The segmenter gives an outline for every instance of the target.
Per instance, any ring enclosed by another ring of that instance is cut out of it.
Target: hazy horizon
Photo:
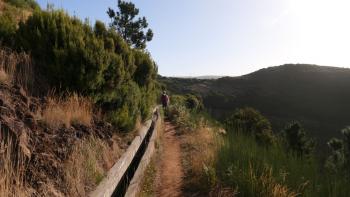
[[[140,10],[141,15],[146,17],[155,34],[154,38],[148,45],[148,49],[159,66],[159,74],[166,76],[200,76],[207,75],[230,76],[240,76],[266,67],[282,65],[288,63],[299,63],[312,64],[350,68],[350,60],[347,53],[350,49],[350,28],[347,24],[347,20],[350,16],[350,2],[343,0],[268,0],[263,2],[258,0],[220,0],[216,1],[202,0],[187,1],[183,0],[166,2],[153,0],[148,1],[132,0]],[[106,11],[108,7],[116,8],[117,0],[85,1],[57,0],[37,0],[43,9],[47,3],[53,3],[56,8],[62,8],[72,15],[82,18],[88,18],[93,22],[98,19],[108,24],[109,20]]]

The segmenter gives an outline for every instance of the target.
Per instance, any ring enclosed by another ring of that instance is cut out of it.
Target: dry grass
[[[120,156],[121,152],[119,148],[114,146],[110,148],[106,143],[99,139],[91,136],[77,144],[74,148],[72,153],[68,161],[65,165],[65,180],[69,196],[87,196],[88,192],[92,190],[104,177],[107,171]]]
[[[24,180],[24,174],[26,167],[25,159],[23,154],[19,151],[15,149],[15,142],[8,136],[6,137],[1,135],[7,131],[2,130],[0,134],[0,180],[0,196],[16,197],[21,196],[28,196],[30,191],[26,188]],[[1,130],[1,124],[0,127]]]
[[[17,53],[12,51],[8,49],[0,49],[0,83],[11,84],[11,83],[15,83],[22,86],[25,90],[30,92],[32,91],[33,83],[33,79],[34,81],[33,75],[32,64],[30,56],[24,53]]]
[[[9,84],[9,78],[7,74],[4,70],[1,69],[0,72],[0,84]]]
[[[199,196],[222,197],[228,197],[237,196],[238,192],[237,193],[238,189],[233,189],[229,187],[223,187],[221,186],[217,176],[215,166],[217,159],[217,151],[220,147],[222,143],[222,138],[221,134],[223,129],[219,128],[212,127],[205,123],[203,123],[204,126],[199,127],[195,130],[191,132],[184,132],[184,139],[182,143],[183,153],[184,151],[183,161],[185,172],[185,191],[192,195]]]
[[[67,98],[50,96],[48,97],[48,101],[42,113],[42,120],[50,126],[55,128],[59,127],[63,125],[69,128],[73,124],[81,124],[87,126],[91,126],[93,106],[91,100],[87,98],[80,96],[76,94],[72,94],[67,96]]]
[[[5,0],[0,0],[0,14],[2,12],[5,6],[3,1]]]
[[[201,172],[203,168],[203,165],[210,166],[212,165],[215,160],[216,140],[214,134],[210,128],[200,128],[194,132],[186,134],[187,136],[187,142],[190,147],[191,147],[189,156],[190,156],[192,168],[195,171]]]
[[[228,187],[223,187],[218,185],[209,192],[209,197],[231,197],[238,196],[239,192],[238,193],[236,188],[236,190],[234,190]]]
[[[0,15],[7,15],[14,19],[17,23],[17,24],[21,21],[25,22],[32,14],[33,12],[33,10],[28,8],[20,8],[10,4],[6,2],[3,1],[5,0],[0,0]]]
[[[217,179],[215,171],[214,166],[216,159],[216,151],[218,147],[219,142],[219,138],[212,128],[206,127],[202,127],[192,132],[185,132],[183,141],[182,146],[184,154],[183,163],[184,163],[185,173],[186,178],[185,181],[186,189],[190,192],[202,191],[206,193],[210,192],[210,190],[215,190],[215,194],[221,193],[224,197],[228,192],[232,197],[232,191],[230,190],[229,192],[225,189],[217,187]]]
[[[266,168],[263,173],[259,176],[256,175],[255,171],[251,165],[249,167],[250,171],[249,175],[250,175],[249,179],[252,180],[251,185],[252,183],[254,188],[264,188],[260,191],[259,196],[284,197],[294,197],[302,195],[295,192],[290,189],[285,185],[278,183],[275,179],[272,172],[272,168]]]

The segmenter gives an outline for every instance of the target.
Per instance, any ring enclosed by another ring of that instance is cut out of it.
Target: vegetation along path
[[[178,197],[182,196],[182,186],[183,178],[184,174],[181,162],[180,137],[176,135],[175,125],[174,127],[170,122],[165,122],[165,126],[164,135],[162,136],[163,146],[161,153],[161,156],[159,162],[159,168],[157,176],[156,186],[157,186],[156,192],[156,196],[165,197]]]

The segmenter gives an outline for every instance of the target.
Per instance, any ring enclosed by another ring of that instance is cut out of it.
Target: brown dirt
[[[156,188],[155,195],[161,197],[178,197],[182,196],[182,192],[183,180],[184,174],[181,159],[181,146],[180,148],[181,141],[180,137],[176,133],[175,127],[169,122],[165,122],[165,127],[164,134],[162,137],[162,147],[159,164],[158,162],[159,167],[156,178]]]
[[[68,128],[63,126],[58,128],[51,128],[43,122],[38,116],[46,102],[45,98],[37,98],[28,96],[21,86],[13,86],[0,84],[0,142],[10,137],[15,143],[15,149],[19,152],[25,155],[27,167],[24,173],[25,182],[34,190],[33,196],[42,196],[47,190],[47,185],[52,185],[56,190],[66,194],[67,190],[64,184],[64,164],[72,153],[72,149],[78,142],[87,137],[93,135],[107,143],[111,147],[117,145],[122,150],[126,149],[127,145],[125,141],[119,137],[113,137],[113,130],[115,130],[111,125],[100,120],[96,117],[93,118],[92,125],[88,127],[83,125],[75,124]],[[48,196],[54,196],[53,194]]]
[[[4,0],[0,0],[0,14],[2,14],[2,12],[4,9],[5,5]]]

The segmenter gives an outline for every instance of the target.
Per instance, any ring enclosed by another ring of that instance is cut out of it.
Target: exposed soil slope
[[[114,137],[112,140],[113,130],[111,125],[99,120],[95,117],[90,127],[79,125],[73,125],[69,128],[61,127],[56,129],[50,128],[38,118],[38,115],[45,104],[46,100],[27,96],[25,91],[21,87],[17,86],[0,85],[0,141],[2,142],[7,139],[12,139],[15,143],[15,152],[19,152],[24,154],[27,165],[24,174],[25,181],[33,191],[33,196],[37,196],[42,195],[47,192],[47,184],[52,185],[57,190],[66,195],[66,189],[64,183],[64,163],[69,157],[75,144],[85,137],[92,135],[96,136],[104,141],[111,147],[117,145],[120,149],[124,149],[128,146],[120,138]]]

